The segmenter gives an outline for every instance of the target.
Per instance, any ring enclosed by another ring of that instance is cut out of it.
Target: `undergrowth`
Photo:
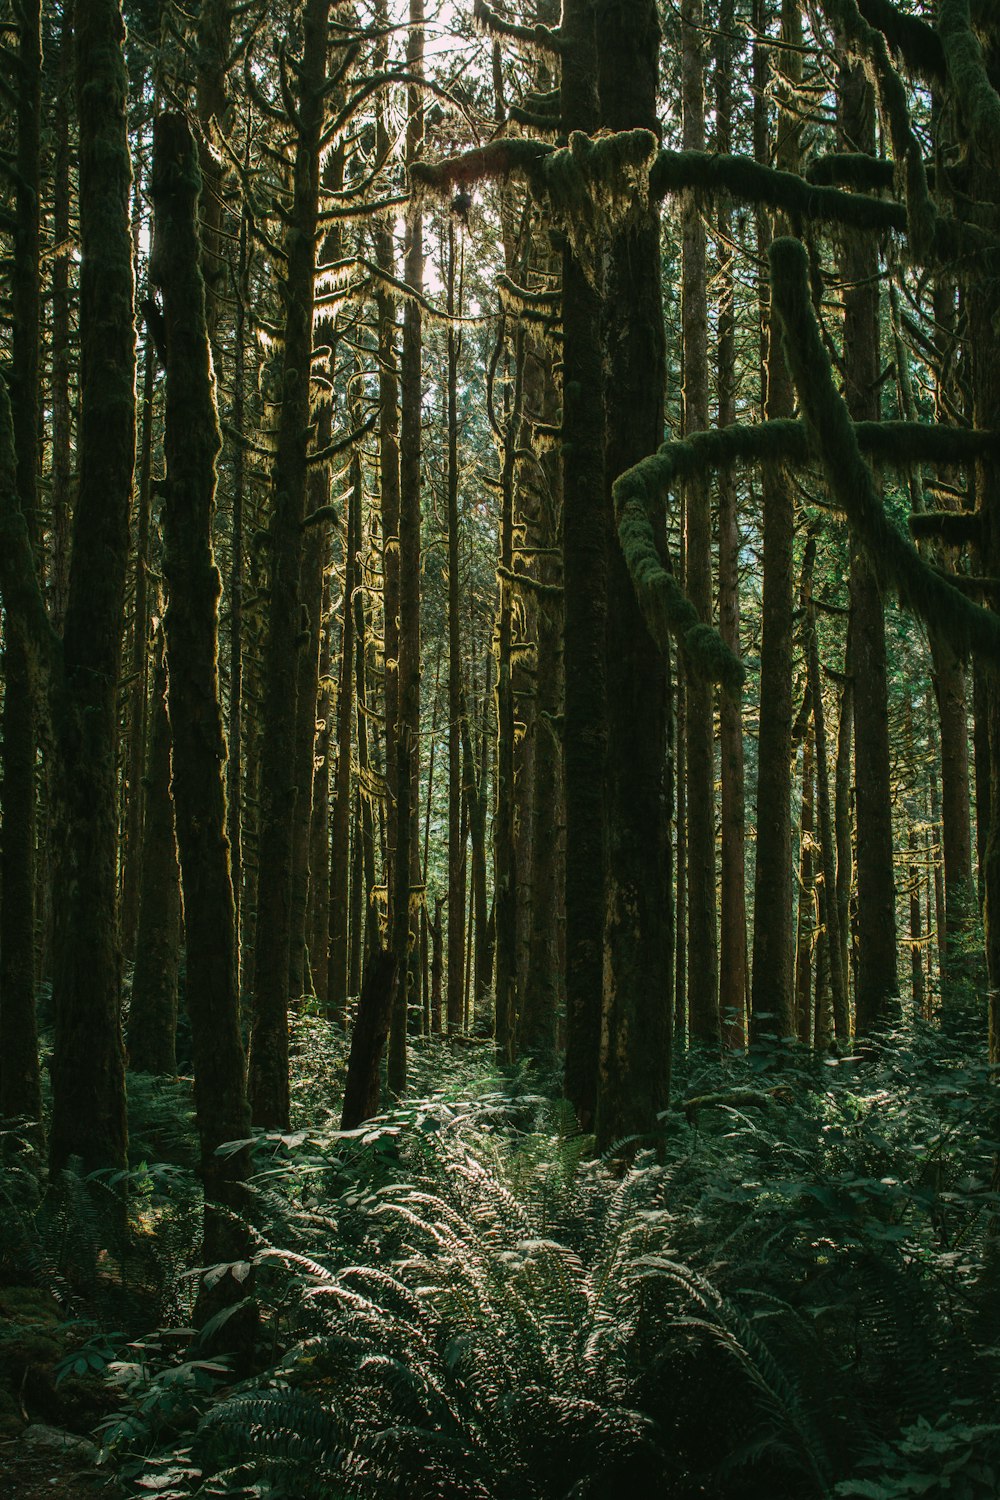
[[[336,1128],[344,1039],[315,1018],[298,1020],[293,1130],[256,1137],[247,1207],[261,1315],[257,1373],[237,1383],[225,1357],[200,1349],[188,1326],[198,1201],[186,1085],[141,1083],[132,1093],[132,1133],[147,1159],[119,1183],[73,1180],[42,1196],[12,1150],[0,1181],[12,1237],[5,1239],[1,1271],[46,1286],[64,1307],[95,1319],[78,1356],[116,1395],[99,1433],[108,1467],[137,1494],[299,1497],[474,1497],[639,1496],[810,1497],[995,1496],[1000,1488],[1000,1430],[994,1408],[998,1340],[994,1163],[1000,1148],[995,1082],[963,1030],[909,1025],[858,1057],[833,1059],[775,1049],[721,1061],[694,1054],[678,1060],[674,1099],[657,1139],[599,1161],[542,1072],[498,1073],[488,1049],[414,1046],[414,1096],[380,1119],[345,1135]],[[106,1232],[100,1194],[128,1191],[118,1240]]]

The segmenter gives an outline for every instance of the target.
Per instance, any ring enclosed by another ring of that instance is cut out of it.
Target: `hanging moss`
[[[854,0],[824,0],[827,14],[843,33],[850,51],[870,68],[878,93],[892,148],[898,185],[905,198],[909,240],[914,256],[923,261],[934,257],[938,214],[929,193],[921,148],[913,128],[906,90],[890,59],[884,34],[865,19]]]
[[[483,181],[505,180],[512,176],[524,177],[555,152],[554,146],[542,141],[505,137],[490,142],[486,145],[436,163],[417,161],[410,166],[409,173],[412,189],[417,196],[432,195],[443,198],[452,196],[458,188],[469,188]]]
[[[682,591],[675,577],[664,565],[656,544],[656,535],[647,506],[639,496],[642,489],[642,469],[651,459],[626,472],[633,478],[633,484],[619,505],[616,486],[616,510],[618,537],[640,606],[650,632],[663,650],[672,636],[681,644],[693,669],[706,680],[719,682],[736,698],[740,693],[743,677],[742,665],[715,629],[702,622],[695,607]]]
[[[973,603],[925,563],[909,540],[889,521],[878,495],[872,472],[861,456],[856,429],[838,392],[814,312],[810,293],[808,255],[801,241],[785,236],[774,241],[769,251],[773,303],[781,323],[785,353],[805,419],[833,497],[846,514],[856,535],[869,557],[882,585],[895,588],[903,602],[948,640],[962,655],[970,648],[995,662],[1000,661],[1000,618]]]
[[[528,54],[544,58],[561,54],[562,42],[558,32],[540,22],[528,27],[508,22],[483,0],[474,0],[473,18],[476,26],[487,35],[517,41]]]
[[[938,32],[944,52],[952,96],[965,120],[973,143],[985,154],[996,160],[1000,157],[1000,97],[988,78],[982,46],[972,27],[969,0],[938,0]]]
[[[945,62],[940,40],[933,27],[916,17],[903,13],[889,0],[860,0],[860,11],[866,21],[881,31],[893,52],[900,56],[909,71],[932,83],[942,82],[945,77]],[[989,5],[993,0],[984,0]]]
[[[556,149],[540,141],[506,138],[434,165],[414,162],[409,175],[416,194],[431,192],[443,197],[482,180],[521,176],[548,217],[565,232],[582,264],[590,269],[608,236],[642,213],[648,202],[650,173],[659,146],[655,134],[644,129],[591,136],[579,131],[571,133],[567,147]]]

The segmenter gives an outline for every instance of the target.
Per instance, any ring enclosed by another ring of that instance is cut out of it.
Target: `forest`
[[[990,1500],[1000,1494],[1000,10],[997,0],[561,0],[358,0],[0,0],[0,1497],[360,1499]]]

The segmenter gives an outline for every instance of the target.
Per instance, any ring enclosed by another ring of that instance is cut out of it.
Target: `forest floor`
[[[255,1138],[246,1214],[252,1260],[237,1263],[260,1313],[256,1369],[237,1381],[225,1356],[198,1343],[190,1326],[201,1222],[190,1079],[130,1078],[130,1171],[124,1179],[64,1177],[45,1193],[16,1151],[0,1155],[0,1500],[266,1497],[272,1500],[563,1500],[569,1494],[594,1500],[900,1500],[917,1495],[993,1500],[1000,1494],[1000,1303],[996,1249],[1000,1108],[977,1009],[963,1026],[906,1025],[857,1057],[820,1056],[786,1047],[721,1058],[691,1052],[675,1059],[674,1100],[656,1137],[598,1161],[559,1096],[556,1070],[498,1070],[489,1050],[414,1043],[407,1099],[357,1132],[338,1131],[347,1042],[325,1023],[305,1015],[295,1022],[292,1130]]]
[[[76,1500],[93,1500],[98,1492],[107,1498],[117,1492],[108,1488],[108,1470],[97,1468],[91,1459],[77,1455],[62,1455],[19,1438],[0,1443],[0,1500]]]

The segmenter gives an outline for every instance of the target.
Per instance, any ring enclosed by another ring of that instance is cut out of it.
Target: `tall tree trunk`
[[[150,547],[155,349],[147,328],[143,378],[141,435],[139,450],[135,555],[135,580],[129,674],[128,737],[126,759],[126,809],[121,906],[122,947],[127,958],[135,955],[141,871],[144,859],[143,834],[145,792],[142,773],[148,738],[147,721],[149,691],[149,629],[148,574]]]
[[[462,653],[460,542],[459,523],[458,376],[462,337],[453,323],[448,329],[447,402],[448,687],[448,911],[447,1020],[449,1036],[462,1031],[464,1008],[463,988],[465,947],[466,838],[462,814],[463,780],[462,761],[463,672]],[[454,216],[450,217],[447,297],[449,314],[462,313],[461,286],[456,287],[456,252]]]
[[[802,792],[799,831],[799,859],[795,989],[795,1035],[807,1046],[812,1036],[810,1008],[813,952],[817,939],[815,863],[815,781],[813,761],[813,736],[807,725],[803,745],[802,768]]]
[[[171,737],[167,703],[167,668],[161,624],[154,639],[145,782],[145,814],[143,827],[136,948],[127,1037],[129,1066],[135,1071],[169,1075],[176,1072],[176,1034],[181,925],[181,896],[174,807],[171,786]]]
[[[688,966],[689,1031],[692,1041],[717,1048],[720,1040],[716,906],[714,686],[689,668],[686,675]],[[709,422],[706,262],[706,237],[699,204],[690,196],[683,209],[682,331],[684,366],[684,435],[707,429]],[[712,624],[712,528],[710,483],[706,473],[691,480],[686,488],[686,593],[706,624]],[[682,0],[682,53],[683,149],[705,150],[703,0]]]
[[[420,634],[420,601],[422,346],[422,315],[419,301],[423,288],[423,214],[411,204],[407,224],[403,277],[416,296],[407,298],[404,308],[400,372],[400,452],[398,696],[395,741],[396,769],[396,841],[391,903],[391,939],[396,966],[396,992],[394,996],[387,1064],[387,1080],[390,1091],[399,1097],[405,1089],[408,1016],[416,953],[417,910],[411,896],[418,877],[416,866],[419,846]],[[409,28],[406,53],[408,71],[414,79],[422,78],[424,49],[424,0],[409,0]],[[408,89],[406,161],[410,167],[421,153],[423,138],[423,93],[416,83]]]
[[[754,890],[754,926],[751,1003],[751,1032],[755,1040],[769,1034],[784,1036],[792,1034],[793,970],[791,796],[794,493],[790,478],[777,463],[765,463],[763,471],[763,534],[762,635],[760,681],[759,765],[756,806],[757,842]],[[769,420],[793,415],[793,394],[775,313],[769,310],[768,329],[766,416]],[[781,0],[782,38],[793,50],[782,54],[782,69],[793,87],[801,72],[802,19],[796,0]],[[792,108],[779,108],[776,164],[781,170],[797,170],[799,152],[797,119]],[[768,244],[758,243],[758,254],[763,256]]]
[[[4,687],[2,762],[2,838],[0,842],[0,1116],[24,1116],[36,1122],[42,1117],[35,1008],[35,822],[36,692],[21,621],[7,605],[3,657]],[[40,348],[40,130],[42,51],[40,0],[24,0],[18,9],[15,206],[11,288],[12,334],[10,391],[13,414],[16,500],[33,546],[37,546],[36,475],[38,464]]]
[[[128,521],[135,453],[135,350],[126,73],[123,52],[124,29],[119,0],[93,0],[76,10],[76,70],[79,135],[81,413],[77,448],[79,474],[61,669],[56,675],[53,714],[58,745],[53,783],[56,914],[54,1000],[56,1023],[52,1065],[53,1103],[49,1164],[57,1170],[76,1154],[86,1168],[124,1164],[127,1138],[120,1005],[120,953],[118,940],[116,775],[117,701],[128,547]]]
[[[616,542],[610,547],[607,596],[607,702],[608,706],[606,911],[604,935],[605,977],[597,1131],[598,1145],[605,1147],[623,1136],[652,1131],[669,1098],[672,1025],[671,1009],[672,923],[668,766],[669,663],[644,622],[621,548]],[[660,279],[659,215],[652,206],[612,239],[608,260],[604,330],[606,350],[606,512],[612,514],[610,485],[620,473],[654,451],[662,440],[665,356]],[[615,131],[640,128],[656,132],[660,29],[653,0],[598,0],[601,125]],[[567,515],[573,493],[566,489]]]
[[[838,1043],[847,1046],[850,1038],[850,1022],[845,974],[843,968],[836,886],[836,859],[834,829],[830,797],[827,744],[821,673],[815,622],[815,607],[811,599],[813,558],[815,551],[815,539],[810,535],[806,545],[806,556],[803,562],[803,591],[806,613],[806,651],[815,738],[817,791],[822,877],[820,908],[825,933],[835,1033]]]
[[[345,1022],[348,991],[349,881],[350,865],[351,749],[353,736],[355,657],[354,647],[355,599],[357,559],[355,545],[362,497],[362,475],[360,453],[355,450],[351,460],[351,479],[344,530],[344,595],[342,612],[340,673],[337,697],[337,751],[330,853],[331,885],[329,912],[329,976],[327,1002],[329,1014],[341,1024]]]
[[[233,1261],[247,1254],[246,1232],[237,1218],[248,1162],[246,1150],[219,1154],[222,1143],[246,1139],[249,1129],[245,1058],[239,1020],[235,916],[226,832],[224,735],[218,676],[218,605],[222,583],[211,547],[219,436],[200,258],[197,209],[201,181],[195,144],[184,115],[164,114],[155,121],[152,194],[156,215],[151,274],[162,290],[166,334],[165,501],[165,576],[170,590],[165,618],[173,756],[173,786],[185,907],[186,995],[192,1035],[196,1111],[205,1202],[203,1255],[208,1264]],[[227,1272],[200,1304],[203,1317],[215,1307],[244,1298],[243,1281]]]
[[[516,451],[521,424],[525,351],[523,330],[519,325],[514,336],[512,393],[508,394],[502,432],[499,602],[496,699],[497,731],[496,796],[493,836],[496,941],[495,1032],[498,1055],[502,1061],[513,1062],[517,1037],[517,879],[515,839],[515,721],[512,655],[513,639],[513,587],[512,578],[515,517],[514,512]]]
[[[296,727],[296,645],[301,625],[299,595],[302,525],[307,483],[307,455],[310,432],[310,379],[321,139],[324,119],[329,0],[306,0],[303,16],[303,50],[297,69],[299,92],[291,206],[286,241],[285,301],[286,315],[282,364],[282,387],[272,484],[273,506],[270,527],[269,617],[264,666],[263,734],[261,743],[257,918],[256,929],[253,1024],[250,1063],[250,1099],[255,1124],[286,1128],[289,1115],[288,1040],[288,988]]]
[[[730,1047],[741,1047],[745,1041],[747,973],[747,921],[745,891],[745,787],[742,715],[740,705],[727,694],[720,695],[721,810],[719,989],[724,1038]],[[719,629],[723,640],[736,656],[740,656],[740,618],[739,573],[740,537],[736,477],[725,470],[719,474]],[[716,212],[719,233],[718,396],[718,426],[724,428],[735,421],[736,361],[732,235],[732,217],[728,204],[722,203]],[[732,151],[733,80],[731,35],[734,29],[734,0],[721,0],[716,65],[716,150],[723,154]]]
[[[564,784],[566,808],[566,1029],[565,1090],[584,1130],[592,1129],[596,1113],[604,985],[606,818],[604,773],[607,743],[606,654],[608,527],[604,476],[605,424],[601,330],[602,296],[570,245],[563,251],[563,380],[562,449],[564,602],[563,643],[565,682],[564,737]],[[596,88],[598,61],[592,0],[565,0],[560,31],[563,41],[560,106],[562,132],[593,132],[598,122]]]
[[[867,1035],[888,1018],[897,987],[895,898],[893,864],[888,708],[884,615],[880,587],[872,564],[856,544],[852,548],[850,581],[852,619],[850,671],[854,686],[855,771],[858,854],[857,872],[859,949],[858,984],[855,1000],[855,1024],[859,1035]],[[844,359],[845,397],[853,420],[878,420],[880,391],[878,249],[873,236],[847,236],[841,258],[844,278]],[[850,151],[875,154],[875,94],[860,63],[842,69],[840,85],[840,132]]]
[[[303,626],[297,660],[295,774],[296,792],[292,839],[292,873],[288,991],[293,1000],[315,993],[310,968],[307,922],[311,884],[315,873],[310,866],[320,649],[322,635],[323,571],[327,545],[326,520],[308,526],[303,537],[300,582]],[[306,493],[317,509],[327,504],[328,488],[325,472],[317,483],[311,482],[318,477],[311,473]]]

